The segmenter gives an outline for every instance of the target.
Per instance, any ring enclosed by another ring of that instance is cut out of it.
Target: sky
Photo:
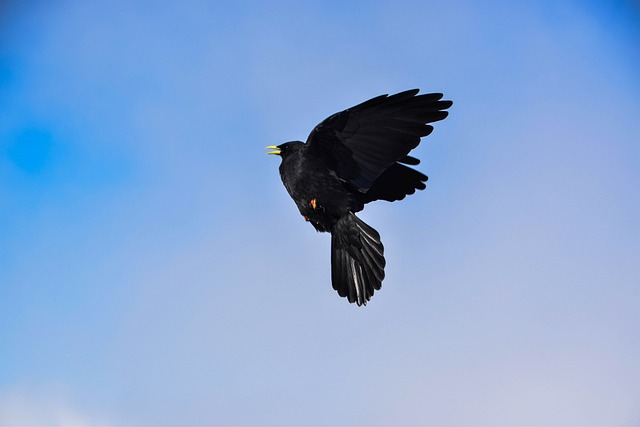
[[[640,6],[635,1],[437,1],[223,1],[157,2],[117,1],[7,1],[0,3],[0,426],[205,426],[218,425],[631,426],[640,424],[640,144]],[[428,188],[399,202],[370,204],[360,216],[382,234],[387,262],[385,282],[366,307],[350,305],[330,288],[330,235],[317,233],[300,216],[280,181],[277,158],[265,155],[264,146],[305,139],[312,128],[327,116],[378,95],[414,88],[443,94],[454,103],[447,118],[412,152],[429,178]]]

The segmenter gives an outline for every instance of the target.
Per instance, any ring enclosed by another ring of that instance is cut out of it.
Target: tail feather
[[[385,261],[384,256],[384,249],[378,232],[358,218],[355,214],[350,213],[338,221],[332,233],[331,253],[332,275],[332,285],[341,297],[346,297],[350,303],[357,303],[357,305],[366,305],[376,290],[380,289],[384,274]]]

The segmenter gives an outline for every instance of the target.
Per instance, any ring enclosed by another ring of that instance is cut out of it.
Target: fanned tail
[[[361,220],[354,214],[350,212],[337,222],[332,233],[331,252],[332,276],[332,285],[341,297],[346,297],[350,303],[356,302],[358,306],[366,305],[376,290],[381,289],[381,283],[384,278],[384,270],[385,264],[383,243],[382,245],[379,233]]]

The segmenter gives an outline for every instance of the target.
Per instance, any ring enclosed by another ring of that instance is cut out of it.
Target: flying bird
[[[385,264],[384,250],[379,233],[356,216],[366,204],[378,200],[397,201],[426,187],[427,176],[409,166],[419,165],[419,160],[408,155],[434,128],[427,124],[445,119],[453,102],[442,99],[442,93],[420,94],[418,88],[391,95],[381,95],[328,117],[313,129],[306,141],[290,141],[277,146],[268,146],[269,154],[279,155],[281,159],[279,171],[284,185],[304,219],[312,224],[318,232],[331,232],[331,275],[332,285],[339,295],[360,306],[367,303],[383,281]]]

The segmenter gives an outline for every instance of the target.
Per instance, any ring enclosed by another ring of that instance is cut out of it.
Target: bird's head
[[[291,141],[275,146],[268,146],[264,148],[271,150],[266,154],[273,155],[278,155],[283,158],[303,147],[305,145],[300,141]]]

